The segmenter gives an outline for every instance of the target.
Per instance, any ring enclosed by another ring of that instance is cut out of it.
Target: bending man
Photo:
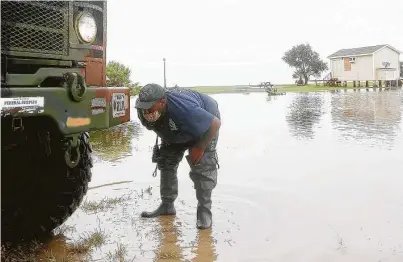
[[[135,106],[141,123],[149,130],[153,131],[162,139],[161,147],[153,153],[153,162],[157,163],[158,168],[161,172],[160,181],[160,188],[161,202],[158,208],[151,212],[143,212],[141,217],[156,217],[162,215],[176,215],[174,203],[178,195],[178,188],[177,169],[187,149],[189,153],[186,158],[191,170],[189,175],[193,182],[198,202],[197,211],[197,228],[202,229],[208,228],[212,226],[211,199],[211,194],[217,183],[217,170],[218,162],[216,148],[221,121],[217,102],[209,96],[192,90],[175,88],[167,90],[156,84],[148,84],[141,89]]]

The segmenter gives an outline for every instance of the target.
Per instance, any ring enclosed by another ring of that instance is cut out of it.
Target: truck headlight
[[[78,35],[80,39],[81,40],[86,43],[92,43],[95,39],[97,33],[97,29],[96,22],[94,18],[90,13],[84,12],[78,16],[78,17],[76,21],[76,28]]]

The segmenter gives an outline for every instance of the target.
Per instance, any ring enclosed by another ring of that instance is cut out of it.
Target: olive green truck
[[[129,88],[121,87],[106,87],[106,49],[107,1],[1,1],[1,210],[1,223],[2,239],[14,238],[26,239],[49,233],[72,215],[81,203],[91,179],[92,158],[89,131],[106,129],[130,121],[130,97]]]

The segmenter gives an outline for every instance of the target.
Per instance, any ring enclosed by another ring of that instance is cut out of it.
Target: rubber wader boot
[[[165,170],[166,171],[161,171],[160,180],[160,193],[162,202],[156,210],[149,212],[145,211],[141,213],[141,217],[151,218],[163,215],[176,215],[176,210],[174,206],[174,202],[178,195],[178,180],[176,175],[176,171],[170,170],[169,171]]]
[[[189,156],[186,157],[191,168],[189,175],[194,183],[194,187],[196,192],[196,197],[198,201],[197,212],[197,229],[206,229],[212,227],[212,214],[211,209],[212,205],[211,194],[212,196],[212,191],[215,187],[217,182],[217,168],[216,166],[218,162],[215,151],[209,151],[205,152],[203,157],[197,165],[192,165]]]
[[[198,202],[197,213],[197,228],[200,229],[206,229],[211,227],[212,225],[212,214],[211,209],[212,203],[211,198],[212,190],[205,189],[199,188],[198,190],[196,187],[196,194]]]
[[[163,215],[175,215],[176,211],[174,205],[174,203],[178,195],[178,187],[177,170],[180,162],[184,154],[184,150],[180,150],[166,146],[162,146],[159,153],[160,155],[157,161],[158,169],[161,170],[160,177],[160,189],[161,203],[157,209],[150,212],[145,211],[140,215],[143,217],[151,218]]]

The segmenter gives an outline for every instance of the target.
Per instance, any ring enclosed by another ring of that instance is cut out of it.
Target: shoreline
[[[381,90],[401,90],[402,87],[365,87],[366,86],[356,87],[351,86],[343,87],[332,87],[320,85],[313,85],[299,86],[295,85],[275,85],[272,87],[277,88],[277,92],[282,93],[302,93],[307,92],[338,92],[344,90],[360,90],[364,89]],[[191,87],[182,87],[184,88],[198,91],[199,92],[207,94],[226,94],[224,93],[233,94],[263,93],[266,92],[264,88],[259,88],[232,86],[195,86]],[[132,92],[131,96],[137,96],[139,90],[134,91],[136,92]]]
[[[375,89],[379,90],[379,87],[355,87],[351,86],[345,87],[334,87],[310,85],[303,86],[291,85],[280,85],[276,86],[272,86],[280,93],[290,93],[295,92],[293,93],[308,92],[327,92],[325,91],[331,92],[343,90],[371,89]],[[226,86],[197,86],[193,87],[189,87],[189,89],[193,89],[202,93],[210,94],[229,93],[259,93],[266,92],[264,88],[251,88],[245,87],[245,88]],[[390,89],[402,89],[402,87],[382,87],[381,90]]]

